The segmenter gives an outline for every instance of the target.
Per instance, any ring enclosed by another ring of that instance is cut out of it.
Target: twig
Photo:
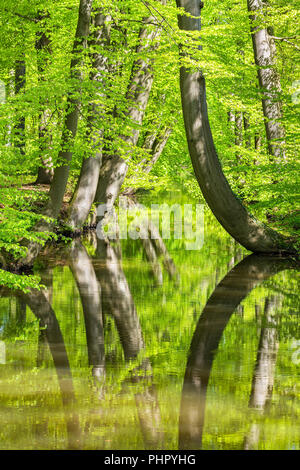
[[[25,19],[32,22],[36,23],[40,20],[39,19],[25,15],[23,15],[19,13],[11,11],[5,8],[4,7],[4,11],[7,13],[9,13],[11,14],[19,17],[23,19]]]
[[[296,49],[300,51],[300,48],[295,44],[288,40],[291,39],[296,39],[297,37],[298,36],[286,37],[288,38],[284,37],[270,36],[273,40],[277,40],[283,42],[285,42],[289,44],[295,48]]]
[[[163,22],[165,22],[170,29],[176,34],[176,33],[172,27],[168,22],[164,16],[152,5],[150,5],[148,1],[142,0],[141,1],[158,23],[167,34],[175,43],[178,47],[178,44],[176,40],[170,35],[169,34],[168,30],[164,27]],[[161,22],[155,15],[151,9],[152,7],[159,15],[162,19]]]

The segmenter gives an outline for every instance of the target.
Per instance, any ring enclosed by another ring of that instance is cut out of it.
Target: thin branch
[[[147,1],[141,0],[144,5],[149,9],[149,7],[153,8],[153,9],[162,19],[175,34],[175,31],[167,20],[159,11],[159,10]]]
[[[176,40],[170,35],[167,29],[167,28],[164,27],[163,23],[165,22],[172,32],[173,31],[176,35],[176,33],[172,27],[168,22],[166,19],[153,5],[149,4],[149,2],[145,0],[141,0],[141,1],[155,19],[158,23],[158,25],[162,27],[162,28],[167,34],[175,43],[178,47],[178,44]],[[157,12],[162,19],[161,22],[156,16],[151,9],[152,7],[156,13]]]
[[[9,14],[14,15],[32,22],[36,23],[40,20],[39,19],[25,15],[23,15],[19,13],[11,11],[5,8],[4,7],[4,11],[7,13],[11,13]]]
[[[124,23],[131,22],[140,24],[144,25],[146,23],[142,20],[126,19],[119,19],[118,22],[120,23]],[[147,25],[150,24],[151,24],[155,26],[160,26],[161,24],[162,23],[158,23],[149,21],[148,20]]]
[[[298,36],[286,37],[288,38],[284,37],[270,36],[273,40],[277,40],[283,42],[285,42],[289,44],[299,51],[300,51],[300,48],[295,44],[288,40],[291,39],[296,39],[297,37]]]

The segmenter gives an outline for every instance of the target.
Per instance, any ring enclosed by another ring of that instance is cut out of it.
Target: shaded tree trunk
[[[254,252],[269,252],[294,251],[285,238],[257,220],[249,213],[232,191],[224,174],[216,152],[209,122],[207,109],[205,79],[200,71],[191,71],[181,66],[180,75],[180,82],[184,120],[189,150],[196,177],[205,199],[210,208],[218,220],[228,233],[247,249]],[[188,31],[197,31],[201,29],[200,21],[201,5],[198,0],[178,0],[176,4],[194,17],[190,17],[183,15],[179,15],[179,25],[181,29]]]
[[[15,93],[16,95],[25,89],[26,81],[26,69],[25,58],[23,58],[15,61]],[[25,116],[19,117],[15,126],[15,146],[19,149],[21,154],[25,156]]]
[[[251,138],[249,130],[250,130],[249,115],[246,113],[244,113],[243,118],[244,132],[245,140],[245,144],[246,148],[251,148]]]
[[[56,220],[59,214],[63,201],[69,174],[69,166],[72,156],[72,147],[76,135],[79,116],[79,110],[80,102],[78,96],[81,86],[82,76],[78,68],[82,61],[82,53],[86,45],[87,39],[89,32],[92,4],[92,0],[80,0],[77,26],[75,36],[70,67],[70,76],[76,84],[75,89],[69,91],[67,98],[66,110],[61,141],[61,149],[58,155],[58,161],[60,166],[56,166],[49,193],[49,200],[43,214]],[[17,263],[19,267],[23,265],[32,265],[33,261],[41,249],[41,245],[36,242],[30,242],[27,247],[28,249],[25,258],[21,259]],[[43,220],[35,225],[34,230],[39,231],[51,231],[54,223]]]
[[[59,153],[58,158],[59,166],[55,167],[54,175],[49,194],[50,199],[46,212],[50,217],[56,218],[59,214],[63,200],[68,179],[69,173],[69,164],[72,158],[72,148],[76,135],[79,116],[79,110],[80,102],[78,96],[80,89],[82,78],[81,72],[77,69],[82,61],[82,51],[85,49],[89,32],[92,4],[92,0],[80,0],[78,20],[72,54],[70,69],[70,77],[77,83],[73,90],[69,91],[67,98],[66,112],[63,126],[62,139],[61,145],[62,149]]]
[[[276,46],[274,41],[268,31],[267,27],[265,27],[260,26],[251,26],[252,38],[255,62],[258,70],[258,79],[262,94],[262,103],[269,154],[278,162],[285,158],[284,143],[285,131],[281,122],[282,114],[281,110],[282,106],[280,100],[279,95],[281,91],[280,79],[277,71],[275,65]],[[250,18],[252,24],[258,21],[261,17],[265,17],[266,14],[264,10],[267,4],[266,0],[247,0],[248,10],[251,14]]]
[[[243,113],[239,111],[235,113],[235,145],[238,147],[242,147],[243,141]],[[236,155],[237,161],[240,162],[241,158],[241,154],[237,150]]]
[[[151,157],[149,161],[143,163],[145,163],[143,170],[143,173],[147,173],[146,174],[150,173],[152,169],[160,157],[165,147],[172,132],[172,129],[167,127],[160,133],[156,136],[151,147]]]
[[[145,158],[138,164],[138,170],[146,174],[149,174],[156,163],[159,159],[165,147],[172,132],[171,127],[167,127],[158,133],[150,133],[146,135],[143,145],[143,149],[149,152],[150,158]],[[123,195],[128,196],[133,196],[136,191],[135,187],[126,187],[122,192]]]

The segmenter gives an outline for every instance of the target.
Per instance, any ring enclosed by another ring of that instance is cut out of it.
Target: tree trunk
[[[15,95],[19,94],[25,87],[26,81],[26,70],[25,57],[24,59],[16,60],[15,65]],[[17,148],[19,148],[21,154],[25,156],[25,117],[23,116],[18,119],[18,120],[15,126],[16,142],[15,144]]]
[[[150,161],[146,164],[143,170],[143,172],[147,174],[151,171],[153,167],[160,157],[166,145],[171,134],[172,130],[171,128],[166,128],[161,134],[156,137],[152,145],[151,152],[151,157]]]
[[[135,61],[132,67],[131,75],[126,95],[128,106],[126,117],[134,124],[128,135],[120,137],[127,143],[129,148],[137,145],[140,130],[137,126],[141,126],[152,87],[153,80],[152,61],[141,58]],[[104,155],[100,173],[98,186],[95,199],[95,204],[106,204],[107,213],[111,211],[115,202],[127,173],[128,166],[124,160],[117,154],[113,155]],[[153,18],[151,17],[144,20],[146,25],[145,27],[141,28],[139,35],[139,44],[136,51],[138,53],[144,52],[149,46],[157,35],[158,31],[151,28],[147,28],[147,22],[152,22]],[[163,4],[166,0],[161,0]]]
[[[79,114],[79,108],[80,102],[77,96],[80,92],[82,77],[78,69],[82,60],[82,53],[85,47],[89,31],[92,4],[92,0],[80,0],[78,19],[72,53],[72,57],[70,67],[70,76],[76,83],[75,89],[69,92],[67,98],[66,113],[64,121],[61,143],[62,150],[58,154],[59,165],[55,170],[49,193],[49,200],[43,214],[56,220],[58,216],[62,205],[69,174],[69,166],[72,156],[72,145],[76,136]],[[27,255],[17,263],[18,267],[26,265],[32,265],[33,261],[41,250],[42,245],[36,242],[30,242],[27,246]],[[35,225],[34,230],[40,232],[52,230],[55,223],[42,220]]]
[[[44,109],[44,111],[40,111],[39,120],[39,142],[41,161],[42,165],[38,169],[38,175],[35,184],[50,184],[53,178],[54,172],[52,157],[48,152],[51,151],[51,137],[49,134],[48,128],[49,110]],[[35,47],[37,54],[38,79],[41,84],[44,80],[44,75],[45,68],[49,60],[49,56],[52,54],[51,43],[49,36],[46,31],[39,31],[36,36]],[[38,22],[44,20],[50,15],[41,13],[37,18]],[[45,107],[46,103],[40,102],[41,106]]]
[[[239,111],[235,113],[235,145],[238,147],[242,147],[243,141],[243,113]],[[241,156],[240,152],[236,151],[236,157],[238,162],[240,162],[241,158]]]
[[[281,91],[280,79],[275,66],[276,45],[274,41],[268,32],[267,27],[257,26],[251,26],[253,46],[255,61],[258,71],[258,79],[262,94],[262,103],[269,154],[278,162],[282,161],[285,157],[284,147],[283,149],[284,141],[285,131],[280,121],[282,117],[281,109],[282,107],[278,96]],[[247,0],[248,10],[251,14],[250,18],[252,23],[257,22],[260,18],[265,16],[264,8],[266,7],[266,0]]]
[[[94,104],[95,97],[89,106],[87,139],[92,139],[95,155],[83,159],[80,175],[77,186],[72,199],[66,224],[73,229],[80,229],[85,222],[87,218],[95,198],[102,159],[102,145],[101,140],[103,132],[102,130],[95,131],[95,124],[99,118],[101,112],[99,104]],[[110,15],[103,15],[100,9],[96,14],[93,20],[93,25],[95,29],[94,33],[89,41],[89,45],[103,46],[107,48],[110,42],[110,26],[107,22],[111,19]],[[104,83],[104,74],[109,68],[108,59],[99,53],[95,53],[93,59],[93,69],[90,75],[90,79],[95,83]],[[98,98],[103,98],[103,94],[98,93]]]
[[[81,73],[78,68],[82,60],[82,52],[86,46],[87,38],[89,34],[90,20],[91,16],[92,0],[80,0],[78,20],[74,43],[72,53],[72,58],[70,68],[70,76],[76,83],[75,89],[69,92],[67,98],[66,113],[63,127],[61,149],[58,156],[59,166],[55,167],[54,175],[49,194],[50,199],[47,207],[46,214],[51,217],[56,218],[59,214],[63,200],[68,179],[69,173],[69,164],[72,158],[72,148],[77,131],[79,115],[79,110],[80,102],[78,96],[82,79]]]
[[[242,245],[249,250],[255,252],[279,252],[286,251],[293,252],[293,248],[289,244],[284,237],[266,226],[254,218],[246,209],[232,191],[222,169],[214,144],[208,117],[206,98],[205,79],[200,71],[191,71],[182,66],[180,72],[180,79],[183,113],[189,150],[196,177],[205,199],[210,208],[218,220],[227,232]],[[188,31],[197,31],[201,30],[200,21],[201,6],[198,0],[178,0],[176,4],[194,17],[190,17],[183,15],[179,15],[179,25],[181,29]]]
[[[251,138],[249,130],[250,128],[249,117],[247,113],[244,113],[243,122],[244,126],[244,130],[245,142],[246,148],[251,148]]]

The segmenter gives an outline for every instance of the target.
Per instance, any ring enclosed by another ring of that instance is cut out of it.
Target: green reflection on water
[[[165,266],[160,262],[164,283],[157,283],[143,244],[140,240],[125,240],[96,248],[91,238],[84,240],[84,247],[76,242],[71,250],[50,250],[39,262],[37,270],[48,288],[41,295],[15,296],[10,292],[1,291],[0,312],[2,359],[0,366],[0,449],[176,449],[180,448],[227,449],[299,449],[299,361],[299,276],[294,265],[253,259],[243,268],[242,261],[248,254],[225,233],[206,209],[204,245],[200,251],[185,251],[184,240],[164,240],[176,268],[176,275],[170,277]],[[83,278],[90,266],[95,277],[84,285]],[[98,279],[99,292],[93,279]],[[235,265],[234,275],[229,273]]]

